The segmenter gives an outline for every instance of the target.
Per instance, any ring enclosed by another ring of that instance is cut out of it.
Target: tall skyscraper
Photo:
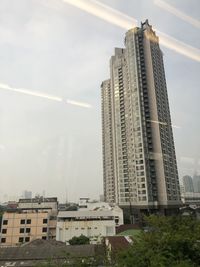
[[[183,177],[183,181],[184,191],[187,192],[194,192],[193,180],[191,176],[187,175],[186,175],[184,176]]]
[[[200,174],[199,176],[196,172],[193,177],[193,182],[194,192],[196,193],[200,193]]]
[[[125,40],[125,48],[115,48],[115,54],[111,57],[110,64],[110,79],[103,82],[101,86],[102,98],[102,115],[103,147],[104,193],[106,202],[117,203],[122,207],[130,207],[136,210],[160,210],[165,211],[176,208],[181,204],[180,191],[172,128],[169,107],[163,60],[163,54],[159,46],[159,40],[147,19],[141,26],[130,30],[126,33]]]
[[[24,190],[23,192],[23,196],[22,197],[26,199],[31,199],[32,197],[32,192],[27,190]]]

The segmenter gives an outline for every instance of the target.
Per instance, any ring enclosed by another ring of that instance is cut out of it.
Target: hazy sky
[[[85,12],[60,0],[0,0],[0,85],[0,116],[0,201],[6,196],[19,195],[25,189],[40,193],[45,189],[47,196],[57,196],[63,201],[67,196],[69,200],[76,200],[80,197],[87,196],[97,199],[102,192],[102,161],[101,138],[101,110],[100,87],[101,81],[109,77],[109,60],[114,51],[114,47],[123,47],[125,30],[121,28]],[[195,170],[200,172],[200,67],[200,63],[173,51],[161,46],[164,53],[164,58],[170,105],[173,124],[181,127],[173,129],[180,177],[185,174],[193,174]],[[153,27],[191,46],[200,49],[200,28],[155,5],[154,0],[105,0],[101,2],[126,14],[140,21],[148,18]],[[200,0],[172,0],[166,2],[196,20],[200,20]],[[29,90],[62,98],[65,101],[55,101],[6,89],[6,84],[13,88],[24,88]],[[92,108],[83,107],[66,103],[66,99],[90,104]]]

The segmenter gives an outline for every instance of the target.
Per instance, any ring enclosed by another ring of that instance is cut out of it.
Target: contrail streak
[[[0,89],[11,91],[17,93],[19,93],[36,97],[44,98],[50,100],[67,103],[68,104],[76,106],[79,106],[85,108],[92,108],[92,105],[91,105],[87,103],[71,100],[68,99],[64,102],[64,100],[63,98],[51,95],[40,92],[36,92],[28,89],[22,88],[18,88],[12,87],[6,84],[2,83],[0,83]]]
[[[111,23],[120,27],[127,30],[136,26],[137,24],[137,20],[122,13],[110,7],[95,0],[59,0],[61,1],[68,4],[72,5],[93,15]],[[170,49],[187,57],[196,61],[200,62],[200,50],[191,46],[188,45],[168,35],[156,30],[159,34],[160,43],[169,49]]]
[[[178,9],[169,4],[164,1],[160,0],[154,0],[154,4],[155,4],[161,8],[171,13],[177,17],[198,28],[200,28],[200,21],[189,16]]]
[[[196,61],[200,62],[200,50],[184,43],[168,35],[157,30],[155,31],[158,33],[160,42],[161,44],[170,49],[175,51],[176,52],[185,56]]]
[[[60,0],[62,1],[69,4],[74,6],[87,12],[106,21],[118,26],[124,28],[128,29],[136,26],[138,21],[129,16],[106,5],[95,0],[91,1],[91,0],[82,1],[84,0]]]
[[[77,101],[67,99],[66,102],[68,104],[70,104],[82,107],[87,108],[92,108],[92,106],[90,104]]]
[[[32,91],[28,89],[20,88],[18,88],[12,87],[6,84],[0,83],[0,89],[2,89],[12,91],[18,93],[20,93],[33,96],[37,97],[44,98],[55,101],[59,101],[59,102],[63,101],[63,99],[59,97],[43,93],[39,92]]]

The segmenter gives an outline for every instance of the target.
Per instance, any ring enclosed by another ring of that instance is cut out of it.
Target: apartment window
[[[27,219],[27,224],[31,224],[31,219]]]
[[[24,233],[25,231],[25,229],[24,228],[20,228],[20,233]]]
[[[43,219],[43,224],[47,224],[48,219],[47,221],[47,219]]]
[[[42,232],[47,232],[47,227],[43,227],[42,230]]]
[[[48,238],[46,236],[42,236],[42,239],[45,240]]]
[[[20,222],[20,224],[25,224],[25,219],[22,219]]]
[[[25,242],[29,242],[30,241],[30,237],[25,237]]]
[[[7,233],[7,229],[2,229],[2,234],[6,234]]]
[[[31,228],[26,228],[26,233],[30,233],[31,232]]]
[[[19,237],[19,240],[17,240],[21,243],[23,243],[24,240],[23,237]]]
[[[6,238],[1,238],[1,243],[6,243]]]
[[[8,220],[4,220],[3,223],[3,225],[7,225],[8,224]]]

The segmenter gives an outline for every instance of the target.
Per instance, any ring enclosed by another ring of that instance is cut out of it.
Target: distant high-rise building
[[[126,33],[125,42],[125,48],[115,48],[115,54],[111,57],[110,64],[110,79],[103,82],[101,86],[102,98],[102,119],[103,141],[103,176],[105,201],[141,210],[165,210],[178,208],[181,203],[180,190],[175,152],[168,98],[163,61],[163,54],[159,46],[159,39],[147,20],[141,26],[130,30]]]
[[[23,196],[22,197],[26,199],[31,199],[32,197],[32,191],[25,190],[24,192],[23,190]]]
[[[184,191],[187,192],[194,192],[193,181],[192,177],[188,175],[184,176],[183,177],[183,181]]]
[[[193,182],[194,192],[199,193],[200,193],[200,175],[195,174],[193,177]]]

